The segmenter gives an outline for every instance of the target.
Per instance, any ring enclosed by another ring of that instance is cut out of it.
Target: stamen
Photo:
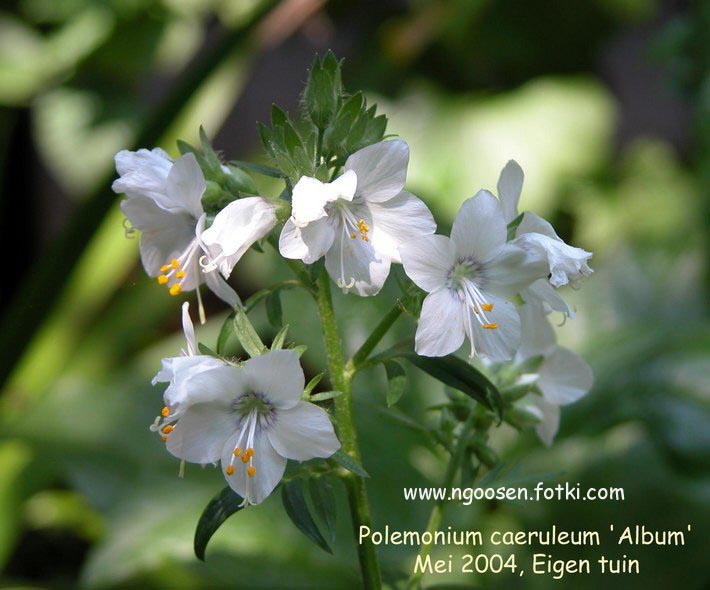
[[[254,452],[253,448],[249,448],[246,450],[246,454],[250,457],[252,457],[254,456]]]
[[[167,417],[169,415],[170,411],[168,407],[166,406],[164,406],[161,411],[161,414],[163,417]]]
[[[484,329],[493,330],[499,328],[498,323],[493,322],[491,323],[487,323],[482,325],[482,326]]]
[[[182,288],[180,284],[176,283],[169,288],[169,292],[171,296],[178,296],[182,292]]]
[[[249,477],[253,477],[256,473],[256,467],[252,465],[253,466],[249,466],[247,470],[247,473]]]
[[[367,235],[370,230],[370,228],[364,219],[360,219],[357,223],[358,231],[359,229],[361,239],[366,242],[368,241]]]
[[[170,270],[170,266],[168,265],[164,265],[160,267],[160,271],[161,273],[165,273],[169,271]]]
[[[157,281],[159,285],[164,285],[168,283],[169,279],[168,275],[162,274],[157,277]]]
[[[178,260],[178,259],[173,258],[170,263],[171,267],[174,269],[175,269],[179,268],[180,264],[180,263]]]
[[[228,476],[230,476],[234,474],[235,469],[233,465],[231,464],[230,464],[226,467],[225,471]]]
[[[176,277],[176,278],[180,279],[184,278],[186,274],[184,270],[180,269],[182,270],[177,271],[175,275]]]
[[[250,458],[250,457],[246,452],[245,454],[241,456],[241,461],[245,464],[249,462]]]
[[[491,312],[494,308],[494,304],[490,303],[483,303],[481,306],[485,312]]]
[[[164,436],[160,438],[161,442],[165,443],[167,441],[167,437]]]
[[[170,433],[174,430],[174,426],[170,424],[169,424],[162,428],[161,432],[166,435]]]
[[[240,451],[242,450],[238,447],[234,449],[233,453],[235,457],[239,457],[240,456],[242,451]]]

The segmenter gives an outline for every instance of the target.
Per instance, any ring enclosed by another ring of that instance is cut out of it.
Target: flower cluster
[[[186,347],[180,356],[166,359],[152,383],[167,383],[163,409],[151,428],[159,434],[170,453],[182,461],[201,464],[219,464],[229,485],[248,505],[262,502],[281,481],[288,460],[328,459],[341,448],[328,411],[315,403],[332,398],[310,396],[296,348],[282,349],[285,328],[280,341],[267,350],[249,322],[243,304],[228,280],[241,257],[253,245],[267,241],[296,269],[297,283],[318,296],[319,312],[330,305],[330,291],[324,292],[320,278],[355,296],[370,297],[381,292],[394,264],[404,267],[403,291],[417,320],[413,351],[420,356],[436,358],[456,354],[466,343],[469,358],[480,357],[512,411],[531,417],[541,439],[549,444],[557,431],[560,407],[580,399],[592,386],[592,373],[586,362],[557,344],[549,317],[552,312],[575,315],[558,290],[589,275],[591,253],[566,244],[547,221],[530,211],[518,212],[524,173],[515,161],[508,162],[500,174],[496,195],[484,189],[462,203],[448,236],[438,234],[435,219],[423,201],[405,190],[410,149],[402,139],[384,139],[384,122],[360,95],[345,95],[340,87],[338,64],[327,59],[313,72],[305,98],[309,114],[298,126],[275,107],[271,129],[261,126],[262,139],[276,167],[221,162],[204,137],[201,152],[183,143],[176,161],[160,149],[119,152],[116,156],[117,179],[112,189],[127,196],[120,205],[132,227],[140,231],[140,254],[145,271],[174,296],[196,291],[201,322],[205,321],[199,286],[204,284],[234,310],[231,318],[240,318],[248,360],[223,356],[197,344],[187,301],[182,308]],[[283,179],[286,188],[279,197],[262,197],[248,173],[254,171]],[[341,421],[337,426],[352,461],[357,455],[353,433],[340,431],[353,426]],[[336,374],[330,363],[331,384],[344,383],[352,376]],[[351,373],[359,369],[354,358],[348,366]],[[331,397],[350,393],[335,391]]]

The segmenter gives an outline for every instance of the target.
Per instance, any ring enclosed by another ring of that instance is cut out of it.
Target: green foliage
[[[282,501],[287,514],[293,523],[303,534],[326,552],[332,553],[332,549],[329,543],[320,531],[314,519],[306,500],[306,491],[303,479],[298,478],[286,483],[282,487]],[[335,503],[327,504],[322,501],[326,494],[324,494],[318,497],[321,501],[319,505],[319,510],[323,512],[331,510]],[[329,523],[332,516],[328,515]],[[332,537],[332,533],[329,531],[328,535]]]
[[[388,387],[386,399],[387,406],[390,407],[396,404],[405,392],[407,381],[406,373],[402,365],[396,361],[392,360],[383,362],[386,371],[388,383]]]
[[[227,518],[234,514],[243,508],[242,504],[243,499],[227,485],[223,490],[212,499],[205,508],[200,518],[195,532],[194,543],[194,553],[200,560],[205,561],[205,552],[207,545],[214,534]]]

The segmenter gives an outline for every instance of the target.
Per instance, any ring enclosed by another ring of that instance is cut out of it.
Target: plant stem
[[[469,441],[469,436],[474,420],[474,414],[473,411],[464,424],[458,438],[456,446],[450,458],[445,475],[443,485],[444,489],[450,489],[453,485],[454,480],[459,469],[467,445]],[[442,520],[446,499],[442,499],[437,501],[430,514],[426,531],[433,535],[439,528]],[[424,571],[413,572],[408,581],[407,588],[410,589],[419,588]],[[420,547],[417,560],[421,562],[428,556],[431,550],[431,544],[425,544]]]
[[[357,371],[370,354],[401,314],[403,310],[399,300],[383,317],[370,335],[356,352],[348,363],[348,370],[353,371]]]
[[[330,279],[323,268],[317,280],[317,305],[322,327],[330,378],[333,387],[343,393],[334,400],[336,425],[343,451],[360,463],[360,456],[353,418],[352,405],[351,374],[346,372],[340,337],[333,308],[330,287]],[[347,489],[356,540],[361,526],[371,527],[370,511],[364,479],[348,471],[343,477]],[[362,574],[364,588],[377,590],[381,588],[380,569],[374,545],[370,541],[356,545]]]

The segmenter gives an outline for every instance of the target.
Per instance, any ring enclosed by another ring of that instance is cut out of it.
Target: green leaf
[[[280,328],[283,324],[283,312],[279,290],[275,290],[266,297],[265,305],[268,321],[276,328]]]
[[[402,365],[396,361],[391,360],[384,363],[388,382],[388,388],[386,400],[388,408],[394,405],[399,401],[405,390],[407,381],[405,370]]]
[[[325,401],[342,395],[342,392],[334,390],[329,391],[319,392],[310,396],[309,401],[314,402]]]
[[[285,324],[279,331],[274,338],[271,345],[271,350],[278,350],[282,349],[288,332],[289,326]]]
[[[234,332],[234,323],[235,312],[232,312],[226,319],[221,327],[220,332],[218,336],[216,348],[218,354],[223,355],[229,338]]]
[[[273,137],[273,132],[269,127],[262,123],[257,122],[257,128],[258,132],[263,145],[266,150],[272,158],[275,158],[275,152],[272,141]]]
[[[242,346],[247,353],[251,357],[259,356],[267,350],[247,316],[244,310],[237,308],[233,322],[235,333]]]
[[[269,166],[238,160],[233,160],[228,163],[234,166],[243,169],[252,171],[262,175],[274,178],[283,178],[284,176],[280,170]]]
[[[197,155],[198,153],[197,149],[189,143],[182,140],[178,139],[176,143],[179,151],[181,155],[186,155],[184,154],[191,153]]]
[[[221,172],[221,163],[216,153],[212,147],[208,137],[202,125],[199,130],[199,134],[203,157],[210,171],[218,176]]]
[[[319,373],[310,380],[306,386],[304,390],[304,395],[307,399],[313,390],[318,384],[322,379],[324,375],[323,373]]]
[[[221,358],[219,354],[206,345],[200,342],[198,342],[198,349],[201,354],[218,358]]]
[[[272,128],[281,127],[285,126],[288,122],[288,114],[275,104],[272,104],[271,114],[271,118]]]
[[[502,418],[502,401],[500,393],[497,388],[488,378],[475,368],[461,359],[452,355],[437,358],[420,356],[413,352],[405,352],[402,356],[411,363],[431,376],[445,384],[464,393],[489,409],[497,413],[498,417]]]
[[[507,225],[507,242],[515,238],[517,230],[523,219],[524,213],[521,213]]]
[[[241,504],[243,499],[228,486],[227,486],[209,502],[199,519],[195,533],[194,542],[194,549],[195,555],[204,562],[206,546],[213,535],[228,517],[242,509]]]
[[[370,476],[358,462],[347,454],[342,449],[338,449],[330,458],[349,471],[363,478],[369,478]]]
[[[329,553],[332,553],[332,549],[319,530],[309,510],[304,492],[304,485],[302,479],[296,479],[287,483],[282,486],[282,500],[287,514],[296,527],[309,539],[321,548]]]
[[[333,488],[329,480],[323,477],[308,479],[308,490],[311,503],[317,517],[322,525],[321,529],[327,539],[329,545],[332,546],[335,540],[335,529],[337,513],[336,500]]]
[[[229,174],[225,174],[225,183],[227,188],[232,192],[245,193],[252,195],[257,195],[260,191],[251,176],[239,168],[228,164]]]

